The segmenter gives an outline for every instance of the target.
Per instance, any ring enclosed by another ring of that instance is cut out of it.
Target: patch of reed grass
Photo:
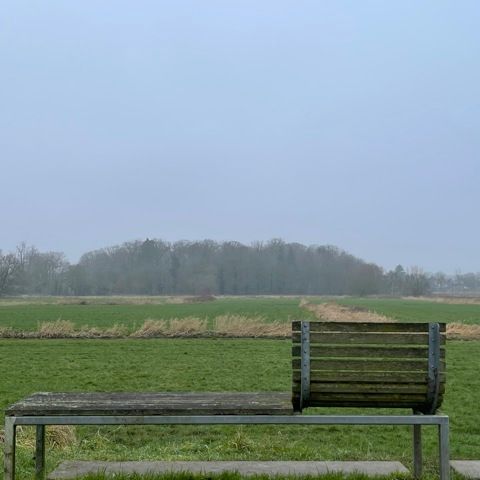
[[[252,318],[239,315],[223,315],[214,318],[214,332],[218,335],[230,337],[278,337],[276,338],[289,337],[291,334],[291,327],[289,323],[267,322],[265,318],[260,316]]]

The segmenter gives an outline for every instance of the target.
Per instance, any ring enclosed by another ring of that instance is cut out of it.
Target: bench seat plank
[[[40,392],[32,395],[10,406],[6,411],[6,415],[23,416],[68,415],[267,415],[271,414],[280,415],[291,415],[293,411],[290,392],[240,393],[236,392],[224,393],[148,393],[46,393]]]

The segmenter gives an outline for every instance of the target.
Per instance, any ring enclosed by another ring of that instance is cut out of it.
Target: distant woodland
[[[77,264],[68,263],[64,254],[57,252],[41,252],[33,246],[22,244],[13,252],[0,252],[0,295],[117,295],[126,294],[149,295],[267,295],[271,294],[334,295],[365,295],[378,294],[419,296],[434,292],[439,293],[459,294],[478,291],[480,287],[480,274],[468,274],[448,276],[443,273],[427,274],[417,267],[405,269],[401,264],[391,271],[385,271],[378,265],[366,262],[334,246],[307,246],[296,243],[287,243],[279,239],[245,245],[238,242],[186,241],[171,243],[156,239],[147,239],[143,241],[135,241],[86,253],[82,256]]]

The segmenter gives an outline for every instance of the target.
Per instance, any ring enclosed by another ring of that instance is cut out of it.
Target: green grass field
[[[432,322],[436,321],[445,322],[459,322],[469,324],[480,324],[480,304],[452,304],[419,300],[389,299],[355,298],[337,298],[336,302],[343,305],[362,307],[393,318],[399,321],[419,321]]]
[[[261,339],[35,340],[2,339],[0,343],[0,363],[3,367],[0,382],[0,408],[36,391],[289,391],[291,378],[290,341]],[[49,471],[63,459],[101,460],[247,460],[380,460],[393,459],[411,467],[411,430],[406,427],[343,427],[253,426],[247,427],[191,426],[121,427],[82,427],[76,429],[77,440],[63,448],[49,448],[47,455]],[[147,318],[166,318],[192,316],[212,318],[227,313],[264,317],[270,321],[312,316],[298,306],[299,298],[225,298],[212,302],[192,304],[107,304],[67,305],[57,300],[35,305],[31,300],[15,305],[0,302],[0,325],[36,329],[38,322],[65,318],[79,325],[109,326],[122,322],[132,328]],[[476,359],[480,359],[480,341],[449,341],[447,348],[448,379],[445,399],[442,410],[450,416],[452,459],[480,459],[480,412],[477,407],[480,381]],[[338,302],[365,307],[401,320],[437,320],[478,322],[480,305],[447,305],[429,302],[382,299],[342,299]],[[20,433],[17,467],[20,480],[33,478],[32,431],[26,428]],[[435,479],[436,457],[436,433],[433,428],[425,428],[424,447],[427,478]],[[239,480],[232,474],[217,477],[223,480]],[[208,476],[195,476],[193,480],[207,480]],[[338,480],[340,476],[330,475],[327,480]],[[361,413],[350,409],[335,412]],[[321,409],[322,413],[334,413],[332,409]],[[96,475],[88,479],[99,480],[104,476]],[[176,475],[175,480],[187,479]],[[115,477],[124,480],[134,477]],[[357,475],[354,480],[365,480]]]
[[[108,297],[101,305],[97,299],[87,300],[88,304],[71,304],[59,301],[44,302],[37,304],[34,299],[12,304],[12,300],[0,300],[0,327],[9,327],[19,330],[36,330],[40,322],[52,322],[60,319],[72,321],[77,327],[87,325],[102,328],[107,328],[116,324],[125,325],[129,331],[133,331],[147,319],[158,319],[181,318],[192,316],[210,320],[217,316],[227,314],[235,314],[251,317],[264,317],[266,321],[288,321],[301,318],[313,318],[313,315],[299,307],[300,298],[267,298],[263,297],[223,298],[208,302],[176,304],[162,303],[129,304],[125,303],[125,298]],[[145,303],[150,300],[146,296]]]
[[[5,366],[0,387],[1,408],[34,391],[258,391],[266,390],[281,391],[290,389],[290,344],[289,340],[175,339],[128,340],[0,340],[0,363]],[[315,460],[397,459],[409,466],[411,458],[411,431],[405,427],[281,427],[277,426],[221,427],[160,426],[156,427],[85,427],[77,429],[78,442],[64,449],[53,449],[48,452],[48,468],[52,469],[61,459],[203,459]],[[480,413],[477,408],[477,394],[480,390],[480,380],[475,363],[471,359],[480,357],[480,342],[450,342],[448,346],[448,386],[443,409],[452,419],[452,457],[457,458],[480,458]],[[436,460],[436,435],[432,428],[426,428],[425,451],[427,469],[432,473]],[[20,478],[32,478],[32,450],[22,446],[19,450]]]

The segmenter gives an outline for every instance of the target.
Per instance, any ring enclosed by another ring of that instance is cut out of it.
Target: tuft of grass
[[[181,319],[177,318],[161,320],[147,319],[140,328],[133,332],[130,336],[134,338],[145,338],[168,337],[194,337],[204,335],[207,331],[207,320],[194,317],[187,317]]]
[[[21,338],[21,336],[22,332],[15,330],[11,327],[0,327],[0,338]]]
[[[169,321],[169,335],[174,336],[197,336],[203,334],[207,331],[207,320],[192,317],[188,317],[180,320],[176,318]]]
[[[49,322],[45,322],[40,324],[38,330],[38,336],[41,338],[70,338],[74,336],[75,332],[75,326],[73,322],[66,320],[62,320],[60,319],[55,321]]]
[[[147,319],[140,328],[132,333],[130,337],[137,338],[150,338],[166,336],[168,329],[168,324],[166,320]]]
[[[77,443],[76,431],[74,426],[66,425],[48,425],[45,430],[45,441],[47,449],[58,449],[62,450],[68,448],[74,447]],[[36,431],[35,427],[27,426],[17,426],[17,444],[22,448],[34,449],[36,441]]]
[[[214,332],[219,335],[233,337],[291,337],[291,326],[289,323],[267,322],[265,318],[260,316],[252,318],[239,315],[224,315],[214,318]]]
[[[239,452],[247,452],[252,451],[256,447],[255,443],[247,434],[244,428],[238,428],[228,443],[229,448]]]

